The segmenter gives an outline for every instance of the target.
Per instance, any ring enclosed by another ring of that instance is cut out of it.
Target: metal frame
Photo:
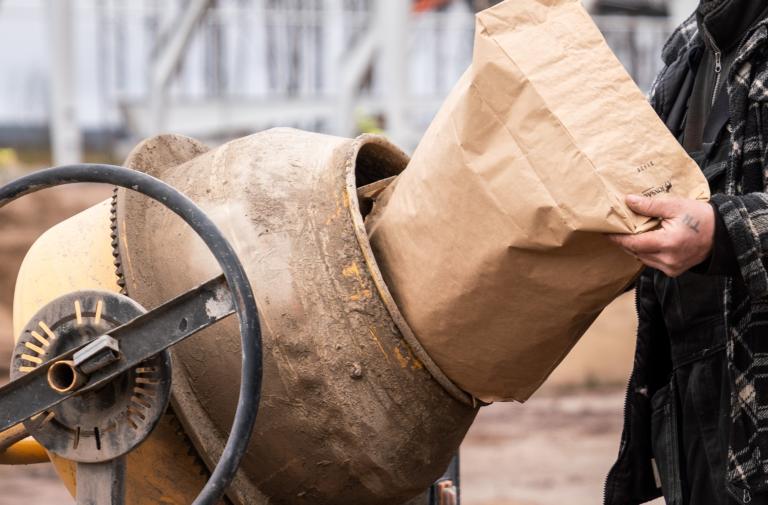
[[[76,495],[77,505],[125,505],[125,457],[120,457],[104,463],[77,463],[77,478]]]
[[[386,91],[378,107],[385,119],[390,137],[399,145],[410,145],[419,136],[414,126],[410,124],[406,112],[413,103],[408,99],[406,72],[408,30],[411,4],[410,0],[375,0],[370,29],[360,41],[344,55],[339,79],[340,91],[336,100],[306,103],[290,100],[279,103],[276,122],[328,118],[334,134],[347,137],[356,136],[355,108],[359,103],[360,88],[368,70],[378,65],[384,76],[383,83]],[[155,48],[156,57],[151,70],[149,106],[129,105],[124,108],[127,121],[145,137],[163,132],[168,124],[168,117],[173,106],[167,102],[167,91],[175,72],[181,64],[194,32],[214,4],[213,0],[192,0],[177,21],[169,26],[167,32],[158,39],[162,45]],[[246,107],[245,123],[256,116],[261,120],[275,105],[268,102],[261,105]],[[331,0],[324,19],[329,23],[338,22],[342,4],[339,0]],[[207,112],[207,117],[215,117],[228,109],[227,103],[218,103],[214,110]],[[236,116],[243,104],[235,104],[230,108]],[[205,113],[211,106],[202,108],[196,114]],[[286,117],[286,106],[295,112]],[[329,34],[335,30],[325,30]],[[236,129],[237,125],[228,125]]]
[[[168,31],[159,39],[163,45],[156,48],[156,56],[151,71],[150,95],[151,131],[144,132],[144,136],[150,136],[165,129],[165,115],[167,95],[167,90],[174,73],[178,68],[189,44],[194,31],[204,17],[210,7],[214,4],[213,0],[191,0],[185,8],[177,22],[168,27]]]

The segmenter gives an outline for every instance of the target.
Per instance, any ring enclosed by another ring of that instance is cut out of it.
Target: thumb
[[[660,196],[652,198],[638,195],[627,195],[625,199],[626,203],[631,210],[638,214],[649,217],[656,217],[668,219],[675,217],[678,213],[677,199],[666,196]]]

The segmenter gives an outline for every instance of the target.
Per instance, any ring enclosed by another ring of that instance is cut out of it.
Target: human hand
[[[643,216],[662,218],[661,228],[636,235],[609,235],[610,240],[622,247],[629,254],[634,256],[646,265],[659,270],[671,277],[676,277],[705,260],[712,251],[713,246],[715,223],[714,209],[707,203],[701,201],[669,196],[662,196],[651,198],[633,195],[628,195],[625,200],[630,209]]]

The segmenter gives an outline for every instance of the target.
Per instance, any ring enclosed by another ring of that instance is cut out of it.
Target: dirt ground
[[[528,404],[499,404],[483,409],[462,447],[462,492],[464,505],[594,505],[601,502],[603,479],[618,450],[624,384],[631,365],[635,319],[631,295],[624,295],[605,312],[541,391]],[[52,190],[27,197],[0,212],[0,384],[6,380],[12,342],[10,312],[15,275],[26,250],[40,233],[53,224],[109,196],[109,189],[78,186]],[[0,467],[0,505],[61,505],[73,502],[56,478],[49,464],[25,467]]]
[[[624,392],[613,388],[609,390],[578,391],[565,394],[542,394],[525,404],[497,404],[483,410],[461,448],[462,504],[469,505],[598,505],[602,503],[604,478],[614,461],[618,451]],[[664,501],[658,500],[653,505],[661,505]]]
[[[624,392],[612,388],[575,391],[565,394],[541,394],[525,405],[513,404],[498,404],[484,409],[469,434],[461,450],[462,504],[468,505],[599,505],[602,500],[602,481],[617,454]],[[62,505],[73,502],[48,465],[25,467],[0,467],[0,505]]]

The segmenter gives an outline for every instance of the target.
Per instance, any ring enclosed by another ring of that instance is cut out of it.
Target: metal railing
[[[253,106],[253,124],[241,120],[237,128],[244,130],[268,127],[279,115],[276,104],[293,109],[288,122],[294,126],[323,131],[334,131],[332,118],[339,102],[349,98],[355,103],[354,114],[375,120],[381,115],[384,68],[373,58],[352,97],[341,97],[346,72],[356,49],[376,27],[375,0],[219,0],[194,33],[167,95],[171,107],[201,106],[198,112],[189,111],[189,116],[213,130],[227,124],[228,117],[238,104]],[[80,123],[91,129],[119,127],[147,102],[153,57],[183,6],[183,1],[78,0],[77,25],[78,94]],[[412,14],[407,24],[383,36],[407,40],[407,57],[402,64],[406,82],[404,99],[415,136],[425,127],[471,59],[474,18],[464,2],[443,12]],[[15,47],[13,40],[28,40],[29,31],[45,35],[44,4],[41,0],[4,0],[0,16],[0,66],[14,69],[0,87],[0,102],[10,105],[0,110],[0,124],[22,124],[44,120],[47,97],[39,77],[48,78],[44,43]],[[660,51],[671,27],[661,18],[595,17],[609,44],[643,90],[648,88],[660,66]],[[263,122],[258,115],[259,103],[271,107]],[[27,51],[26,57],[19,57],[19,51]]]

